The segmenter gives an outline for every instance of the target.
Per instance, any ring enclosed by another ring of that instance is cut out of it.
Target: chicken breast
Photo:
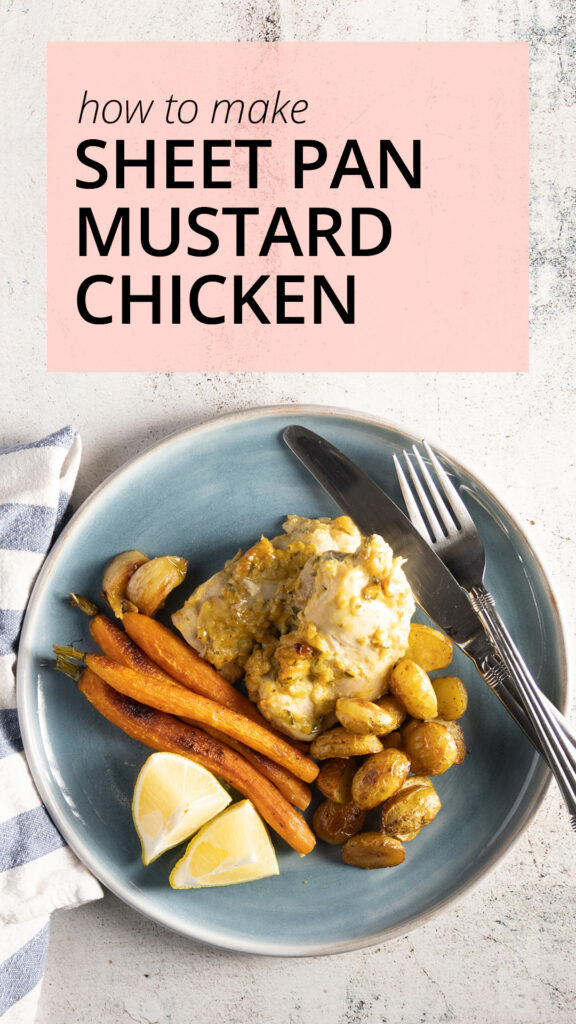
[[[284,534],[271,540],[263,539],[194,591],[182,609],[173,616],[173,622],[195,649],[231,678],[238,678],[243,672],[249,695],[272,724],[296,738],[309,740],[323,730],[339,696],[352,696],[374,699],[386,692],[391,667],[406,652],[414,599],[402,568],[402,562],[379,535],[363,539],[349,518],[312,520],[290,515],[284,526]]]
[[[309,561],[302,570],[295,588],[295,626],[276,641],[255,649],[245,665],[246,684],[251,698],[257,701],[262,713],[273,723],[297,738],[309,740],[322,730],[339,697],[348,696],[375,699],[387,690],[390,670],[406,651],[411,618],[414,612],[414,600],[399,559],[395,559],[390,548],[381,537],[375,535],[364,540],[356,552],[347,554],[329,552]]]
[[[291,515],[283,525],[284,534],[270,540],[264,537],[244,553],[240,552],[217,573],[196,589],[180,610],[173,615],[172,620],[187,642],[229,679],[233,681],[242,675],[246,661],[256,644],[265,644],[290,628],[294,586],[303,567],[310,558],[327,551],[354,552],[361,542],[361,535],[349,517],[313,519]]]

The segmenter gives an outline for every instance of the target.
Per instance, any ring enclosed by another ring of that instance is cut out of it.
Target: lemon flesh
[[[256,880],[280,873],[277,858],[265,825],[250,800],[243,800],[226,809],[199,831],[190,842],[183,857],[176,864],[170,876],[170,885],[176,889],[182,889],[229,885]]]
[[[165,752],[156,752],[149,757],[141,769],[136,782],[132,805],[133,821],[142,845],[142,860],[146,866],[169,849],[190,838],[198,829],[221,811],[230,803],[231,797],[210,772],[182,755]]]

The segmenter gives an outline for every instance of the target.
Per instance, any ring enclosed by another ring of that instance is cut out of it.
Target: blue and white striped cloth
[[[37,442],[0,449],[0,1015],[3,1024],[30,1024],[34,1020],[45,963],[49,933],[49,915],[55,909],[74,906],[102,896],[101,886],[68,848],[41,803],[24,757],[16,707],[15,667],[18,636],[32,584],[65,513],[76,476],[81,454],[80,438],[72,427],[67,427]]]

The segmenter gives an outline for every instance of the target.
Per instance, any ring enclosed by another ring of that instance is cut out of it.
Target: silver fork
[[[569,811],[572,828],[576,831],[576,738],[565,718],[540,690],[496,609],[494,599],[483,583],[486,562],[484,546],[475,524],[458,492],[430,446],[423,442],[426,453],[442,488],[443,496],[417,447],[412,447],[424,485],[407,452],[403,452],[411,484],[406,475],[398,458],[394,454],[394,463],[409,516],[413,524],[445,563],[461,586],[466,590],[487,634],[502,662],[507,674],[508,689],[521,700],[534,733],[530,738],[551,768]]]

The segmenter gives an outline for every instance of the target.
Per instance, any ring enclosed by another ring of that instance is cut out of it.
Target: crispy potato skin
[[[351,801],[342,805],[326,799],[316,810],[313,817],[313,830],[318,838],[331,845],[340,845],[344,843],[352,836],[359,832],[363,825],[366,812]]]
[[[316,780],[316,785],[319,791],[328,799],[339,804],[344,804],[352,800],[352,782],[357,766],[356,758],[332,758],[325,761]]]
[[[380,736],[390,733],[397,728],[404,718],[406,713],[397,700],[391,696],[387,696],[377,701],[371,701],[359,698],[344,697],[337,699],[335,713],[340,723],[347,731],[359,734],[374,734]]]
[[[428,784],[418,784],[408,785],[395,794],[383,805],[381,817],[381,827],[384,834],[399,838],[416,833],[434,819],[441,807],[440,799],[434,788],[427,779]]]
[[[398,729],[407,717],[407,712],[405,707],[393,694],[388,693],[376,701],[377,706],[389,716],[393,729],[388,731],[393,731]]]
[[[402,791],[417,785],[427,786],[433,788],[433,783],[431,779],[425,776],[419,775],[409,775],[406,779],[398,792]]]
[[[391,748],[370,756],[360,767],[354,776],[352,784],[352,798],[357,805],[367,810],[375,807],[386,800],[396,792],[406,780],[410,767],[410,761],[404,752]]]
[[[310,747],[310,755],[319,760],[331,758],[344,758],[375,753],[382,749],[382,745],[377,737],[370,734],[362,735],[349,732],[340,726],[323,733],[314,740]]]
[[[342,853],[343,859],[347,864],[367,869],[377,869],[393,867],[402,863],[405,858],[405,852],[401,842],[397,839],[384,835],[379,832],[365,832],[352,837],[344,845]]]
[[[457,750],[457,756],[454,762],[455,765],[461,764],[465,759],[467,750],[464,735],[461,727],[458,722],[438,718],[433,721],[444,726],[448,729],[456,744]]]
[[[432,684],[426,672],[415,662],[407,658],[402,658],[393,668],[390,680],[390,689],[394,696],[401,702],[412,717],[419,719],[427,719],[434,718],[437,713],[437,701]]]
[[[83,673],[78,688],[101,714],[131,737],[154,749],[182,754],[206,768],[234,786],[238,791],[251,800],[266,822],[302,856],[314,849],[315,837],[304,819],[282,795],[273,784],[237,753],[194,726],[188,725],[173,716],[154,709],[116,691],[87,668]]]
[[[434,776],[442,774],[455,763],[458,757],[458,747],[456,741],[448,727],[448,722],[446,725],[436,721],[417,722],[404,737],[404,749],[411,761],[414,773],[419,775]]]
[[[452,659],[453,649],[452,641],[445,635],[432,627],[417,623],[412,623],[409,634],[409,643],[406,657],[412,660],[420,666],[423,671],[427,673],[447,667]]]
[[[466,689],[463,683],[457,676],[444,676],[433,679],[432,685],[436,695],[438,707],[438,717],[452,721],[459,719],[467,711],[468,697]]]

